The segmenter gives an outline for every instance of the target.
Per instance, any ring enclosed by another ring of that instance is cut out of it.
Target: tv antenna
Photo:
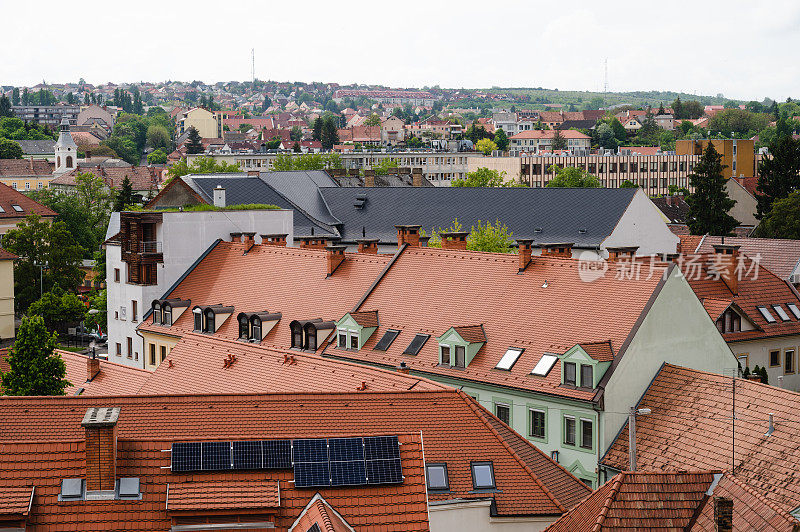
[[[604,86],[603,91],[604,93],[608,93],[608,62],[607,58],[605,58],[604,63]]]
[[[252,48],[251,51],[251,80],[254,84],[255,80],[255,73],[254,52],[254,48]]]

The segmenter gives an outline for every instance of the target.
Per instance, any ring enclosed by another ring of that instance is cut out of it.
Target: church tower
[[[55,153],[56,161],[54,174],[59,175],[69,171],[75,168],[77,164],[77,146],[73,139],[71,134],[69,121],[67,118],[63,118],[60,125],[60,130],[58,139],[55,145]]]

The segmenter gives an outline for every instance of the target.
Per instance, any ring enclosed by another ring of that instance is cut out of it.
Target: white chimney
[[[213,203],[215,207],[223,208],[226,207],[226,189],[221,186],[223,185],[217,185],[213,192]]]

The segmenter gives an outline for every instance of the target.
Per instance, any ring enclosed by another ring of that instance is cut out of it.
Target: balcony
[[[142,253],[162,253],[162,241],[144,241],[140,243],[140,249]]]

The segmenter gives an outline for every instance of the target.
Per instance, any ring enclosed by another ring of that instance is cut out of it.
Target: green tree
[[[89,310],[86,314],[84,323],[88,330],[94,330],[107,331],[107,290],[103,289],[92,294],[89,298]],[[90,310],[97,310],[97,313],[91,313]]]
[[[13,112],[11,106],[11,102],[7,96],[3,94],[4,95],[0,95],[0,117],[13,117]]]
[[[196,128],[194,126],[190,126],[188,133],[187,140],[185,145],[188,154],[196,154],[203,153],[204,149],[200,135]]]
[[[247,123],[242,123],[241,125],[240,123],[238,130],[242,133],[246,133],[251,130],[253,126]]]
[[[497,147],[501,151],[505,151],[508,149],[509,141],[508,137],[504,130],[501,128],[495,132],[495,136],[494,141]]]
[[[514,242],[512,238],[513,234],[506,225],[497,220],[494,224],[487,222],[483,224],[479,219],[476,226],[472,226],[469,236],[467,238],[467,250],[500,253],[511,253],[513,250]]]
[[[322,130],[323,120],[319,117],[314,120],[313,127],[312,139],[317,141],[321,141],[322,135]]]
[[[14,87],[12,91],[12,105],[16,106],[20,105],[20,92],[18,87]]]
[[[149,165],[156,165],[165,164],[168,160],[168,156],[163,149],[159,149],[150,153],[147,157],[147,161]]]
[[[121,185],[115,196],[113,210],[116,212],[120,212],[126,209],[126,207],[136,204],[136,199],[134,196],[132,188],[132,184],[128,176],[125,176]]]
[[[419,148],[423,146],[423,142],[417,137],[413,136],[406,141],[406,145],[410,148]]]
[[[273,171],[290,171],[295,169],[294,167],[293,156],[289,154],[282,153],[278,154],[273,162]]]
[[[497,144],[487,138],[479,139],[475,146],[476,150],[482,152],[485,156],[489,156],[494,151],[498,149]]]
[[[659,143],[659,138],[662,130],[656,122],[652,114],[648,111],[637,134],[637,141],[646,145],[654,145]]]
[[[166,128],[160,125],[151,125],[147,128],[146,137],[147,146],[155,150],[162,148],[165,152],[169,151],[171,142],[170,135]]]
[[[787,197],[775,200],[770,211],[761,221],[755,232],[757,237],[769,238],[792,239],[800,239],[800,191],[792,191]]]
[[[753,113],[737,108],[727,108],[715,114],[709,121],[708,128],[712,131],[719,132],[726,137],[737,136],[751,136],[757,132],[762,130],[769,125],[770,120],[768,115]]]
[[[15,305],[18,313],[24,313],[30,304],[39,298],[44,289],[49,290],[56,286],[71,290],[79,285],[84,275],[80,267],[83,251],[62,221],[56,221],[51,224],[37,215],[29,215],[13,229],[9,230],[3,238],[3,247],[18,256],[14,269],[15,293]]]
[[[761,219],[769,214],[773,204],[776,200],[787,197],[791,192],[800,189],[800,140],[793,139],[791,135],[783,135],[777,137],[770,145],[768,154],[763,157],[758,167],[757,202],[757,218]]]
[[[268,95],[265,95],[264,98],[261,109],[262,113],[266,111],[272,104],[271,100]]]
[[[57,286],[50,291],[45,292],[41,298],[31,304],[27,311],[27,315],[37,315],[42,316],[48,329],[63,333],[65,330],[65,326],[77,324],[84,319],[86,311],[86,307],[76,294],[64,291],[61,287]]]
[[[389,169],[400,167],[397,160],[390,158],[385,158],[378,162],[377,164],[373,165],[373,169],[375,172],[375,174],[380,176],[389,174]]]
[[[18,159],[22,158],[23,151],[19,143],[15,142],[16,141],[0,138],[0,159]]]
[[[563,135],[560,130],[556,129],[553,137],[551,146],[553,151],[566,149],[568,145],[567,139]]]
[[[737,220],[728,214],[736,202],[729,198],[725,186],[726,180],[723,176],[722,156],[715,149],[713,144],[709,143],[695,168],[693,173],[689,175],[689,181],[695,192],[686,200],[689,205],[689,211],[687,215],[687,223],[692,235],[729,235],[738,224]]]
[[[619,188],[638,188],[637,184],[627,179],[621,183]]]
[[[617,139],[612,128],[609,124],[604,122],[599,125],[596,129],[597,142],[600,147],[606,149],[616,149],[618,145]]]
[[[55,351],[57,344],[57,333],[48,331],[41,316],[23,317],[15,342],[6,359],[10,370],[2,375],[2,390],[5,395],[26,396],[65,395],[65,388],[71,385],[66,379],[66,370],[65,363]]]
[[[168,171],[168,175],[170,179],[176,177],[191,174],[233,173],[238,173],[242,171],[237,164],[231,164],[224,161],[216,162],[213,157],[197,157],[189,165],[184,157],[179,162],[174,164]]]
[[[322,148],[326,150],[332,149],[334,145],[339,142],[337,127],[333,116],[326,116],[323,120],[321,138]]]
[[[293,156],[293,170],[302,170],[306,171],[321,170],[325,168],[325,162],[322,155],[309,153],[298,156]]]
[[[117,154],[119,158],[133,165],[137,165],[140,161],[139,152],[135,143],[131,138],[125,137],[115,137],[113,136],[101,143],[102,145],[106,146]]]
[[[550,167],[550,171],[555,174],[554,178],[545,186],[555,188],[601,188],[600,182],[596,176],[590,174],[581,168],[571,167],[561,167],[554,165]]]
[[[673,115],[675,119],[680,119],[684,118],[684,111],[683,104],[679,96],[678,96],[674,102],[672,103]]]
[[[365,119],[363,124],[366,126],[380,126],[381,124],[381,120],[379,116],[375,113],[373,113]]]
[[[452,187],[501,187],[505,186],[504,178],[505,172],[500,173],[496,170],[480,167],[476,171],[467,173],[465,180],[454,180],[451,184]]]
[[[290,135],[290,139],[293,141],[302,141],[303,135],[302,130],[299,126],[295,125],[291,130]]]

